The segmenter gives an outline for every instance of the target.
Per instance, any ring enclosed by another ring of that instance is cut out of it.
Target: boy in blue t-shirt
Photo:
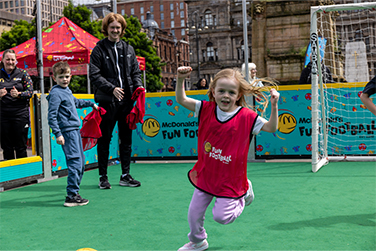
[[[370,111],[375,115],[376,115],[376,106],[372,101],[370,98],[370,96],[376,93],[376,76],[369,82],[368,82],[363,91],[360,97],[360,98],[362,102],[368,109]]]
[[[56,142],[61,145],[65,155],[68,169],[67,186],[67,194],[64,206],[70,207],[77,206],[87,205],[90,201],[82,198],[79,194],[79,188],[85,168],[84,156],[80,129],[81,121],[75,108],[92,107],[98,111],[98,106],[90,101],[80,100],[75,98],[68,86],[71,79],[71,70],[69,64],[65,61],[60,61],[53,66],[53,78],[57,85],[53,86],[47,98],[49,104],[48,113],[48,123],[52,131],[56,138]]]

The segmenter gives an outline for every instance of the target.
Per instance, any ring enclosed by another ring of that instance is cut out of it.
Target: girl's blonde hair
[[[215,75],[214,80],[210,82],[209,88],[207,94],[210,101],[216,102],[211,90],[214,90],[217,84],[217,81],[222,78],[234,79],[239,85],[239,95],[241,95],[240,99],[236,103],[236,105],[246,107],[255,110],[255,107],[251,104],[247,104],[245,96],[254,95],[258,103],[264,107],[262,110],[261,114],[263,114],[267,107],[269,101],[268,96],[264,91],[269,91],[271,86],[273,88],[277,87],[277,82],[271,79],[263,78],[255,80],[250,83],[246,81],[245,76],[237,69],[224,69],[219,72]],[[258,81],[262,81],[265,87],[256,87],[252,85]]]

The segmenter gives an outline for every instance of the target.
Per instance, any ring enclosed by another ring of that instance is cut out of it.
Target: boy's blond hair
[[[69,65],[66,61],[61,61],[53,65],[52,70],[53,68],[53,73],[54,77],[55,77],[60,74],[64,74],[72,71],[71,70],[71,69]]]
[[[259,79],[255,80],[251,83],[247,82],[244,75],[237,69],[224,69],[219,72],[215,75],[214,80],[210,82],[209,88],[207,94],[210,101],[216,101],[211,91],[214,90],[217,84],[217,81],[222,78],[234,79],[239,85],[239,95],[241,95],[240,100],[236,101],[236,105],[250,108],[255,110],[252,104],[248,104],[246,101],[245,96],[253,95],[257,98],[257,102],[264,107],[262,112],[263,114],[268,104],[268,99],[267,95],[262,92],[270,89],[266,87],[257,87],[253,86],[254,82],[261,81],[264,83],[268,83],[271,87],[275,88],[277,85],[276,81],[269,79]]]

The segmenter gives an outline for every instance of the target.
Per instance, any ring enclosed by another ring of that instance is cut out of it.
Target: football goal
[[[370,81],[376,74],[376,3],[360,3],[356,4],[327,5],[311,7],[311,21],[310,42],[311,60],[312,124],[312,171],[316,172],[330,161],[376,161],[376,118],[362,103],[359,97],[366,83]]]

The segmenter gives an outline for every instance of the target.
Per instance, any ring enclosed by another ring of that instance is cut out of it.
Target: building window
[[[184,2],[180,2],[180,9],[184,9]]]
[[[150,8],[150,12],[153,13],[154,11],[153,5],[151,5]]]
[[[13,8],[13,1],[8,2],[10,3],[10,8]]]
[[[8,7],[8,2],[4,2],[4,5],[7,10]]]
[[[161,12],[165,10],[164,9],[163,4],[160,5],[160,10]]]
[[[144,7],[140,7],[140,14],[144,14]]]
[[[174,19],[174,12],[170,12],[170,19]]]
[[[21,14],[25,14],[25,8],[21,8]]]
[[[174,4],[172,3],[170,3],[170,10],[174,10],[174,6],[173,8]]]
[[[4,8],[3,7],[3,3],[1,1],[0,3],[0,9]]]
[[[180,18],[184,18],[184,11],[180,11]]]
[[[125,10],[123,9],[122,8],[121,13],[124,17],[125,13]]]
[[[183,19],[181,19],[181,27],[185,27],[185,20]]]
[[[149,15],[152,17],[150,18],[154,20],[154,14]]]
[[[213,22],[214,26],[217,26],[217,20],[215,15],[213,15]]]
[[[174,21],[171,21],[171,28],[174,28],[175,26]]]
[[[19,1],[17,0],[15,0],[15,7],[18,7],[19,5]]]
[[[207,49],[206,47],[208,61],[214,61],[214,50],[213,45],[210,41],[208,44],[207,42]]]
[[[131,11],[131,15],[132,15],[136,14],[134,12],[134,8],[132,6]]]
[[[161,29],[164,29],[165,27],[163,20],[161,23]]]
[[[185,28],[181,29],[181,36],[185,36],[185,29],[183,29]]]
[[[144,20],[144,15],[141,15],[141,22],[145,21]]]
[[[25,6],[25,0],[21,0],[21,6]]]
[[[160,13],[160,19],[163,20],[164,20],[164,13]]]
[[[212,12],[210,10],[206,10],[208,11],[205,11],[205,21],[207,26],[213,26],[213,19]]]

